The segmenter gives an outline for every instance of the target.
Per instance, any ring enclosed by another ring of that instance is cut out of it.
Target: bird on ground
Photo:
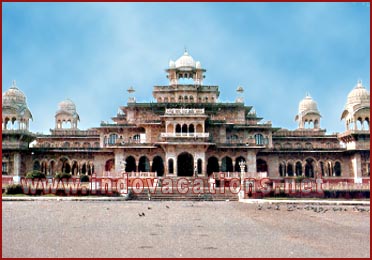
[[[275,208],[275,210],[280,210],[280,206],[278,205],[276,205]]]
[[[166,208],[169,209],[169,207],[170,206],[166,205]]]
[[[148,206],[148,210],[151,210],[153,208],[149,207]]]
[[[262,205],[258,205],[258,210],[262,210]]]

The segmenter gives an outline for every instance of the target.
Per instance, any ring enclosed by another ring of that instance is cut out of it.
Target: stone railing
[[[221,179],[222,177],[226,179],[231,178],[236,178],[240,179],[241,175],[241,172],[215,172],[214,171],[213,176],[215,179]],[[243,178],[257,178],[255,179],[266,178],[267,176],[267,172],[243,172]]]
[[[157,177],[157,173],[155,172],[128,172],[127,175],[128,173],[128,178],[152,178]]]
[[[209,133],[162,133],[161,132],[160,137],[165,138],[207,138],[209,137]]]
[[[204,115],[205,113],[205,112],[204,108],[200,109],[196,109],[192,108],[193,109],[183,108],[178,109],[176,108],[169,108],[165,110],[165,115]]]

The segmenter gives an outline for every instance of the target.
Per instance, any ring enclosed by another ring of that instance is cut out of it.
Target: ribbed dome
[[[317,103],[313,100],[311,96],[307,94],[305,98],[299,103],[299,114],[307,113],[312,112],[319,113],[318,106],[317,108]]]
[[[32,115],[30,111],[27,106],[26,99],[26,97],[22,91],[17,88],[16,83],[14,80],[12,85],[7,91],[3,93],[2,98],[2,116],[8,116],[25,119],[24,118],[28,119],[32,119]]]
[[[71,113],[72,115],[76,114],[76,106],[72,100],[68,99],[66,99],[58,104],[58,112],[62,112],[62,111]]]
[[[26,98],[23,92],[19,90],[16,86],[15,80],[14,82],[13,80],[13,84],[7,91],[3,93],[2,98],[2,106],[23,106],[27,107],[26,102]]]
[[[175,65],[176,68],[180,68],[189,67],[194,68],[196,67],[196,63],[193,58],[189,55],[187,51],[185,51],[183,55],[178,59],[176,60]]]
[[[357,85],[356,86],[348,95],[347,100],[346,107],[352,107],[355,105],[365,105],[369,106],[370,104],[370,95],[368,91],[363,86],[361,81],[358,81]]]

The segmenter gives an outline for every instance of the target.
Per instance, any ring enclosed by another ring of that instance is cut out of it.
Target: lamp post
[[[239,162],[240,170],[241,170],[240,175],[240,186],[241,188],[239,194],[239,199],[243,199],[244,197],[244,174],[246,162],[242,160]]]

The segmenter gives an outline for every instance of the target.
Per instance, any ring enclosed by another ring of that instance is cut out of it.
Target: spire
[[[12,88],[17,88],[16,84],[16,80],[13,80],[12,83]]]
[[[360,78],[357,82],[357,84],[356,88],[363,88],[362,81]]]

